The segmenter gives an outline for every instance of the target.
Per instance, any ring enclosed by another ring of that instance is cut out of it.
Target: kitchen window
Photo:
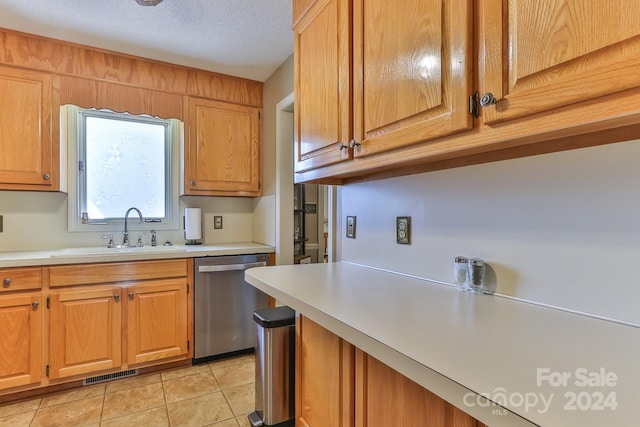
[[[179,142],[182,135],[182,123],[177,120],[103,110],[85,109],[73,106],[65,106],[61,115],[63,132],[67,133],[69,161],[69,231],[115,231],[121,228],[125,213],[131,207],[138,207],[149,226],[144,229],[178,229],[178,184],[176,180]],[[130,221],[132,228],[136,228],[136,221]]]

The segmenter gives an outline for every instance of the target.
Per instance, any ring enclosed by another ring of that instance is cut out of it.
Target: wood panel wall
[[[59,91],[61,104],[71,103],[84,107],[106,108],[134,113],[146,113],[166,118],[172,117],[185,120],[184,96],[199,97],[262,108],[262,82],[195,69],[82,45],[0,28],[0,64],[51,73],[54,77],[54,89]]]

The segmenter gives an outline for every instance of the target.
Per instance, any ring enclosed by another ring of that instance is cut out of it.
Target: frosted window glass
[[[165,218],[166,195],[165,186],[167,180],[166,173],[165,126],[161,124],[87,116],[85,124],[85,162],[84,169],[86,173],[86,209],[91,219],[122,218],[128,208],[135,206],[140,209],[145,218]]]

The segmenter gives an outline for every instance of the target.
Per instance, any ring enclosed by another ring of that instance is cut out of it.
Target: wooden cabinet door
[[[121,289],[114,286],[88,286],[57,291],[50,296],[50,338],[49,349],[50,371],[49,378],[53,379],[90,374],[96,372],[121,367]]]
[[[355,150],[355,156],[360,157],[382,152],[469,129],[474,125],[469,110],[469,96],[472,92],[472,13],[471,2],[464,0],[409,0],[398,3],[385,0],[354,0],[353,62],[354,72],[354,138],[362,145]]]
[[[260,109],[256,108],[196,98],[189,98],[189,109],[188,140],[184,155],[184,193],[192,195],[208,195],[251,196],[261,195],[261,148]]]
[[[169,358],[187,354],[188,333],[187,328],[187,285],[185,279],[171,279],[169,280],[159,280],[149,283],[132,286],[125,289],[125,297],[127,301],[127,364],[135,364]]]
[[[40,382],[43,368],[41,363],[42,339],[42,306],[40,293],[24,293],[22,294],[9,294],[0,296],[0,323],[1,327],[0,340],[0,389],[4,389],[36,383]]]
[[[301,172],[351,159],[351,151],[348,146],[351,135],[351,77],[350,73],[351,39],[351,9],[349,0],[317,0],[311,7],[309,0],[294,0],[294,9],[308,10],[300,20],[294,23],[294,87],[295,91],[294,108],[294,134],[295,172]]]
[[[59,179],[57,170],[53,170],[52,125],[52,79],[48,74],[0,66],[0,189],[56,189],[55,180]]]
[[[491,92],[498,100],[496,104],[483,109],[484,123],[493,123],[518,118],[611,94],[639,86],[640,57],[640,9],[636,0],[619,0],[613,3],[596,0],[540,0],[536,1],[488,0],[480,3],[480,94]]]
[[[325,426],[342,427],[350,427],[354,425],[354,358],[355,350],[352,345],[303,316],[298,316],[296,330],[296,426],[307,427],[321,427]]]
[[[376,359],[358,349],[356,353],[356,427],[384,427],[389,426],[406,427],[415,426],[418,421],[420,426],[427,427],[476,427],[475,419],[399,373]]]

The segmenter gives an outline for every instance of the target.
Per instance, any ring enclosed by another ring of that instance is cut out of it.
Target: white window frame
[[[85,109],[72,105],[66,105],[61,107],[60,115],[61,141],[66,140],[68,164],[67,178],[68,198],[68,232],[88,232],[93,231],[114,234],[124,229],[124,211],[121,217],[96,220],[82,221],[81,216],[82,211],[81,204],[81,180],[84,176],[78,172],[81,146],[78,138],[82,138],[84,125],[84,116],[105,116],[116,117],[114,111],[106,110]],[[137,216],[131,217],[128,225],[130,230],[180,230],[179,205],[179,171],[180,147],[183,141],[183,123],[176,119],[170,119],[167,128],[170,138],[170,142],[166,153],[169,157],[169,164],[165,166],[168,176],[168,188],[166,188],[166,217],[160,222],[146,222],[142,224],[138,223]],[[147,115],[136,116],[136,119],[152,122],[159,121]]]

